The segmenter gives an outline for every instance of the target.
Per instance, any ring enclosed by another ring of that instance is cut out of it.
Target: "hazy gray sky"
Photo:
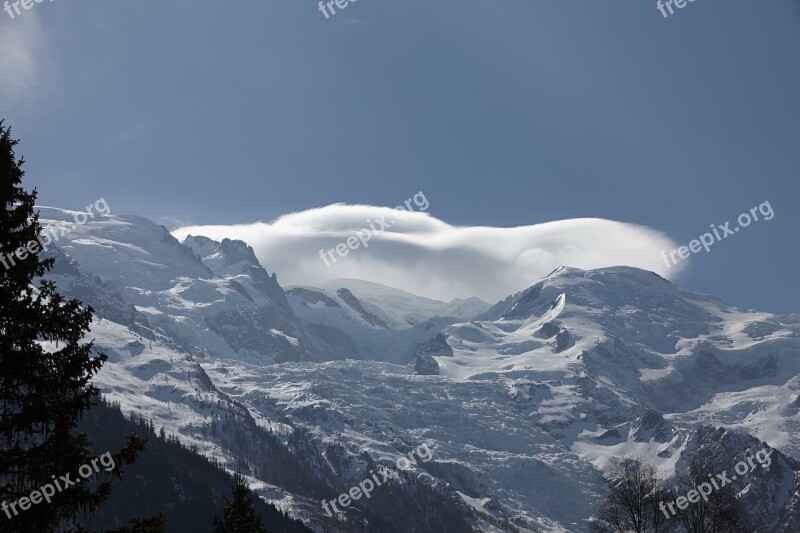
[[[210,2],[205,0],[141,1],[58,0],[36,4],[13,19],[0,11],[0,114],[13,126],[27,160],[28,184],[39,186],[41,204],[81,209],[103,195],[114,211],[203,224],[249,223],[339,202],[393,207],[423,189],[430,202],[430,215],[451,225],[513,227],[588,216],[646,226],[682,244],[767,200],[774,206],[775,219],[758,223],[691,258],[678,282],[690,288],[716,294],[742,305],[776,311],[797,311],[800,294],[797,281],[800,174],[800,3],[795,0],[698,0],[665,20],[652,0],[490,1],[359,0],[327,21],[312,0]]]

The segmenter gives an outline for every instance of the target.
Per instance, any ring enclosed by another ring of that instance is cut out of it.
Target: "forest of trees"
[[[120,442],[124,435],[134,434],[147,440],[148,444],[126,475],[115,486],[112,494],[89,523],[93,531],[102,531],[116,527],[120,521],[125,522],[139,515],[150,516],[162,511],[167,521],[165,531],[170,532],[193,531],[213,531],[214,518],[225,516],[226,499],[236,496],[239,483],[223,467],[186,447],[175,436],[166,434],[162,428],[155,428],[150,420],[125,417],[119,406],[100,401],[89,410],[80,427],[92,437],[97,451],[112,448]],[[253,508],[269,533],[298,533],[310,531],[302,523],[258,498],[252,498]]]

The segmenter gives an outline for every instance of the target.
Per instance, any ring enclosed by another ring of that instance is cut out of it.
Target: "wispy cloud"
[[[225,238],[240,239],[251,245],[266,268],[277,273],[282,284],[321,285],[331,279],[345,277],[374,281],[426,296],[443,299],[475,295],[488,301],[494,301],[528,286],[557,267],[564,265],[587,269],[607,266],[628,265],[655,271],[666,278],[678,273],[678,267],[668,268],[660,257],[661,250],[675,248],[675,243],[664,234],[642,226],[596,218],[562,220],[529,226],[506,228],[475,226],[453,226],[426,213],[418,212],[410,213],[386,230],[373,236],[367,248],[360,247],[328,266],[320,259],[319,251],[333,248],[355,232],[368,227],[367,219],[395,220],[397,213],[392,209],[372,206],[335,204],[330,206],[285,215],[272,222],[224,226],[196,226],[181,228],[172,233],[180,240],[190,235],[204,235],[216,240]]]
[[[35,101],[43,85],[42,81],[44,54],[46,47],[47,37],[35,12],[26,10],[23,16],[18,16],[12,20],[5,16],[5,12],[0,12],[0,17],[5,17],[0,23],[0,72],[0,101],[11,106],[27,106]]]

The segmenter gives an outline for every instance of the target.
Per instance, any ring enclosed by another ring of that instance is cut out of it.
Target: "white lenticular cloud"
[[[409,212],[401,219],[393,208],[336,204],[281,216],[272,222],[222,226],[194,226],[177,229],[173,233],[180,241],[189,235],[203,235],[218,241],[226,238],[242,240],[253,247],[258,258],[267,270],[276,272],[282,285],[305,285],[320,286],[335,278],[356,278],[380,283],[425,296],[445,300],[475,296],[489,302],[494,302],[529,286],[559,266],[569,266],[585,269],[625,265],[651,270],[665,277],[674,277],[682,265],[667,267],[661,256],[661,251],[675,249],[675,243],[664,234],[642,226],[596,218],[571,219],[511,228],[472,226],[452,226],[424,212]],[[373,234],[367,245],[350,250],[344,258],[333,252],[336,261],[328,266],[320,257],[320,250],[332,250],[359,230],[370,229],[367,220],[378,220],[382,218],[392,226]]]

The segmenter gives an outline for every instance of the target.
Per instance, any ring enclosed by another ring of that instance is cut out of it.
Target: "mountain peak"
[[[189,235],[183,240],[183,244],[191,249],[200,259],[206,265],[218,276],[235,275],[248,273],[264,280],[276,281],[277,277],[274,273],[270,276],[259,261],[252,247],[243,241],[225,238],[220,242],[204,236],[197,236]]]
[[[635,267],[622,265],[618,265],[587,270],[568,266],[559,266],[539,281],[551,279],[565,278],[578,279],[582,278],[589,279],[594,279],[604,276],[619,276],[627,279],[631,281],[649,283],[656,279],[670,284],[672,283],[654,272]]]
[[[226,256],[225,261],[228,266],[243,262],[253,266],[262,266],[259,262],[252,247],[246,244],[244,241],[225,238],[219,245],[218,251]]]

